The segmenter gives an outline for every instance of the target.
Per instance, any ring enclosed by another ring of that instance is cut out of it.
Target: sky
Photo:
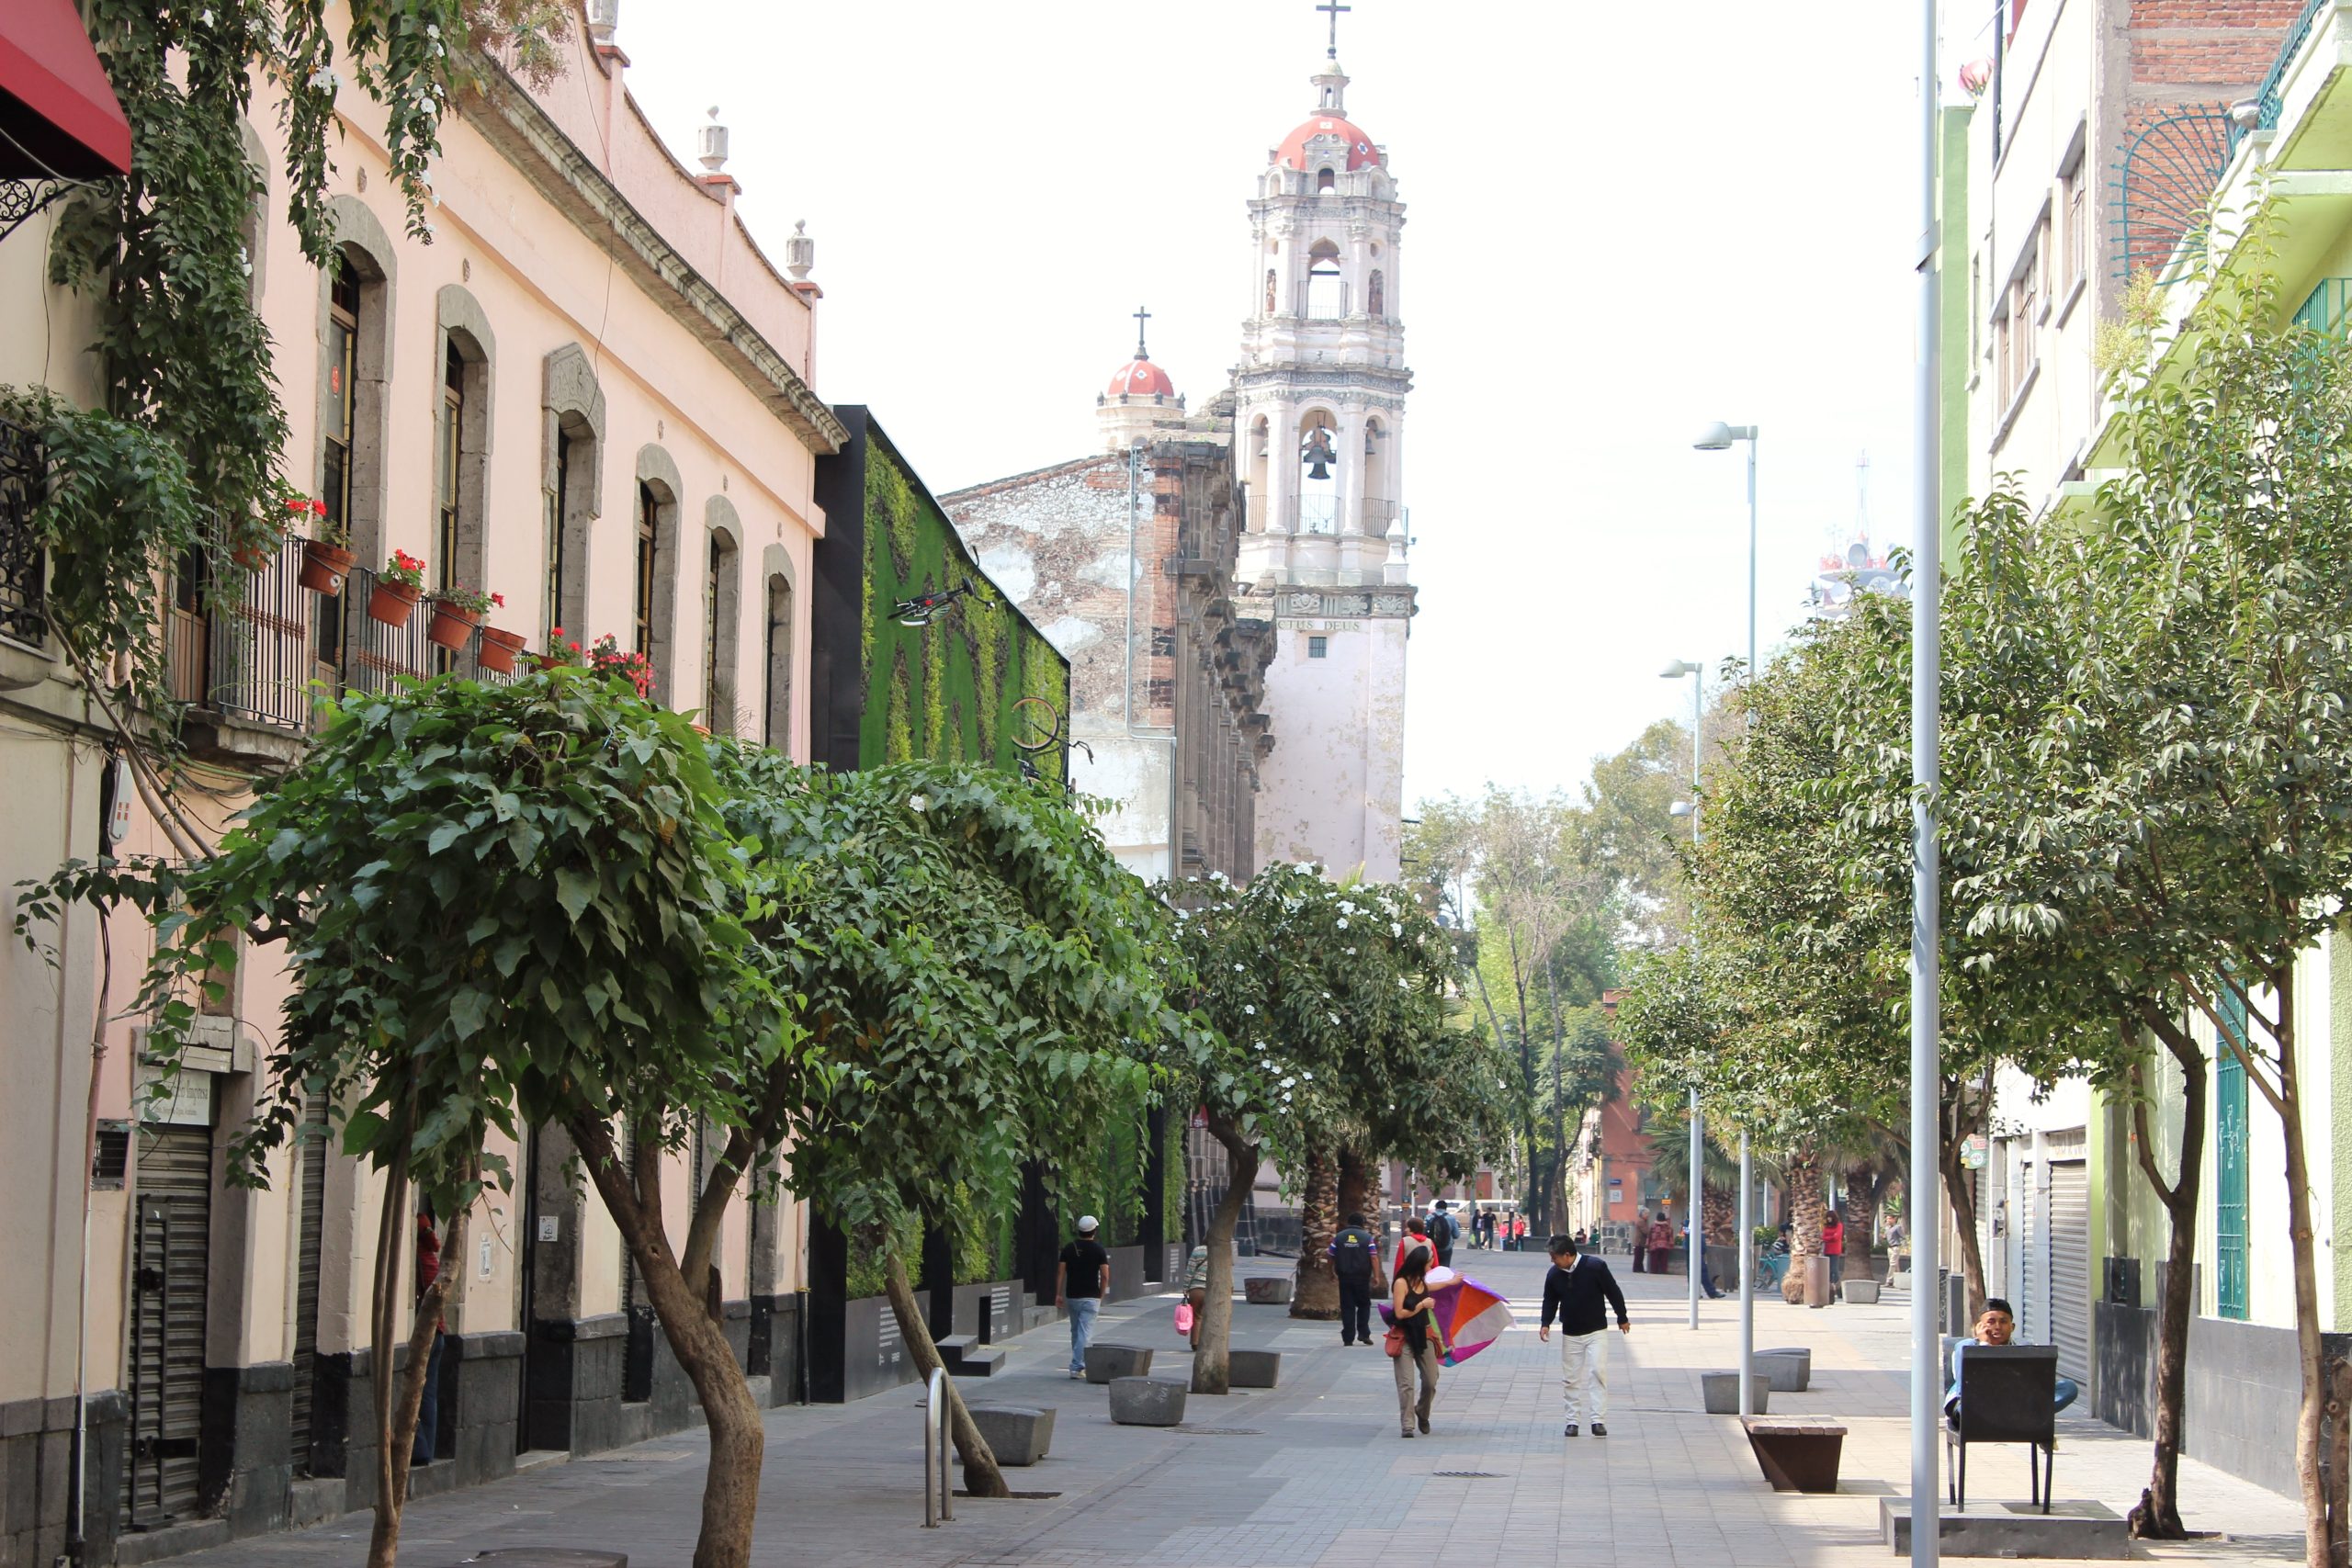
[[[1854,537],[1863,456],[1872,537],[1908,536],[1917,185],[1915,8],[1894,0],[1825,0],[1800,7],[1724,0],[1607,6],[1597,0],[1355,0],[1339,32],[1350,117],[1385,147],[1408,211],[1397,299],[1415,385],[1402,434],[1419,613],[1409,646],[1406,802],[1502,786],[1569,790],[1658,716],[1687,716],[1690,694],[1657,672],[1674,658],[1717,664],[1748,641],[1744,452],[1694,452],[1695,432],[1713,419],[1759,427],[1758,637],[1766,654],[1797,619],[1821,557]],[[639,103],[682,157],[713,105],[729,129],[744,221],[775,259],[797,220],[817,242],[818,390],[831,402],[866,402],[938,493],[1092,451],[1094,396],[1133,349],[1137,306],[1149,306],[1151,354],[1196,405],[1216,394],[1236,360],[1255,272],[1245,205],[1271,149],[1310,111],[1328,23],[1308,0],[915,0],[834,6],[798,0],[622,0],[618,34]]]

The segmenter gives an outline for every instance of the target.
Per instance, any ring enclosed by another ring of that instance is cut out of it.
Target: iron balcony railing
[[[0,636],[37,648],[44,642],[48,628],[45,601],[46,560],[32,531],[31,517],[47,494],[43,446],[30,430],[0,419]]]
[[[2265,78],[2252,96],[2257,109],[2250,125],[2233,118],[2228,140],[2228,152],[2233,157],[2250,131],[2276,130],[2282,111],[2280,88],[2288,70],[2309,39],[2321,11],[2333,7],[2336,0],[2306,0]]]
[[[314,597],[299,584],[305,540],[290,536],[255,561],[240,563],[217,545],[198,546],[180,561],[167,620],[167,662],[171,695],[179,703],[255,725],[300,733],[308,728],[313,682],[319,673],[312,660]]]
[[[433,645],[424,633],[430,615],[430,605],[419,604],[401,626],[394,627],[373,618],[368,612],[379,577],[369,569],[356,566],[347,576],[340,600],[341,635],[337,649],[342,689],[376,694],[394,691],[401,678],[422,679],[435,673]]]

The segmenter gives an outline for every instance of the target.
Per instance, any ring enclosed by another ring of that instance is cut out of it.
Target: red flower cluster
[[[324,517],[327,510],[324,501],[299,496],[288,496],[285,503],[289,513]]]
[[[404,585],[413,589],[421,589],[426,561],[396,547],[389,563],[380,575],[382,581]]]
[[[654,671],[650,660],[643,653],[633,650],[620,650],[615,635],[607,634],[597,640],[589,656],[591,664],[599,673],[621,675],[630,681],[640,697],[650,696],[654,683]]]

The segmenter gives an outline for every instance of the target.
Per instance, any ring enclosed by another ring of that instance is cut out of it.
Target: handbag
[[[1188,1301],[1179,1303],[1174,1312],[1174,1329],[1181,1336],[1190,1336],[1194,1321],[1193,1308]]]
[[[1384,1350],[1390,1359],[1401,1359],[1405,1345],[1405,1338],[1401,1326],[1392,1325],[1387,1331],[1384,1340]]]

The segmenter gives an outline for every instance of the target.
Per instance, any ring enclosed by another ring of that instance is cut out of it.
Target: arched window
[[[569,344],[550,353],[543,363],[543,631],[564,628],[567,640],[588,644],[589,531],[601,513],[602,442],[604,437],[605,402],[588,355],[578,344]]]
[[[731,507],[722,513],[718,497],[706,508],[709,522],[703,598],[705,637],[703,666],[703,722],[715,734],[736,734],[739,705],[738,666],[740,582],[740,556],[735,534],[721,518],[731,519]]]
[[[1307,316],[1315,320],[1337,320],[1343,314],[1344,291],[1337,244],[1329,239],[1317,240],[1310,250],[1307,283]]]
[[[1336,175],[1334,170],[1327,166],[1318,170],[1317,186],[1317,194],[1330,194],[1336,191]]]
[[[1305,414],[1298,426],[1298,460],[1300,465],[1295,532],[1322,534],[1337,533],[1340,477],[1343,454],[1337,422],[1329,411],[1318,408]]]
[[[396,254],[382,226],[357,198],[342,195],[327,204],[337,241],[334,259],[320,279],[323,300],[317,406],[320,413],[319,495],[326,506],[326,525],[347,532],[351,548],[363,567],[379,568],[390,548],[382,525],[388,383],[391,358],[392,269]],[[366,596],[346,594],[335,600],[319,599],[316,644],[321,660],[344,667],[347,634],[369,635],[371,628],[354,620],[353,610]]]
[[[767,615],[765,633],[765,686],[762,740],[775,750],[788,751],[791,736],[794,592],[790,581],[781,573],[772,573],[767,580]]]
[[[682,543],[679,519],[684,483],[674,461],[662,446],[650,444],[640,448],[637,467],[638,489],[635,513],[631,645],[649,659],[652,667],[654,700],[675,705],[678,640],[675,622],[682,569],[695,558],[695,546]]]

